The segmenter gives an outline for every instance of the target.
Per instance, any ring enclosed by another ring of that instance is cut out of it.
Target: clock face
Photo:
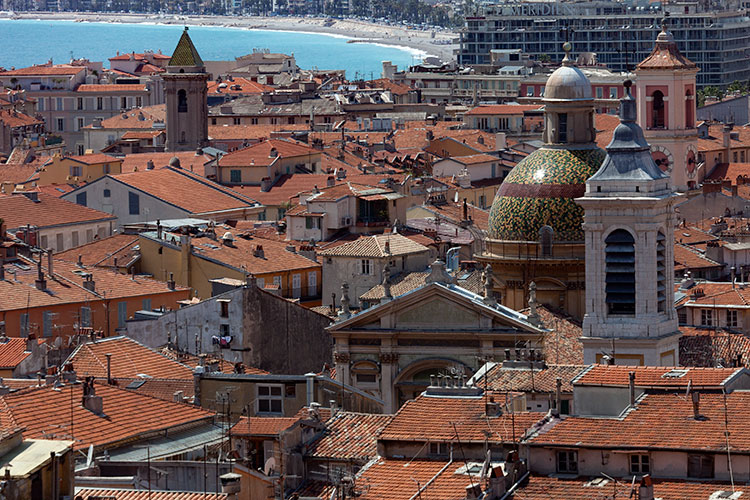
[[[663,172],[670,173],[672,169],[674,164],[674,160],[672,155],[670,151],[662,146],[652,146],[651,149],[652,158],[656,164]]]
[[[686,165],[686,169],[689,174],[693,174],[695,172],[697,165],[696,163],[695,152],[691,150],[689,150],[687,154]]]

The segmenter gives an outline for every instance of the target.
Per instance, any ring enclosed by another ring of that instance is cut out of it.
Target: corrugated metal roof
[[[211,445],[220,441],[224,436],[222,428],[214,425],[206,425],[149,441],[147,449],[141,445],[137,448],[125,448],[110,452],[110,459],[114,461],[140,461],[147,460],[150,448],[150,460],[156,460],[195,450],[201,448],[205,445]]]

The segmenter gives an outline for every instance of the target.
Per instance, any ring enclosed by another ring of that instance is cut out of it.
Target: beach
[[[459,35],[446,31],[430,31],[411,29],[405,26],[384,25],[349,19],[273,16],[275,17],[237,16],[188,16],[145,14],[114,13],[40,12],[0,13],[0,18],[53,20],[62,21],[99,22],[168,24],[192,26],[217,26],[249,29],[304,32],[337,36],[359,41],[406,48],[439,58],[444,61],[452,61],[454,46],[451,42]]]

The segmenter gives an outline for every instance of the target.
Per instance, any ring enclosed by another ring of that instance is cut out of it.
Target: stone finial
[[[426,284],[438,283],[443,284],[449,284],[453,283],[453,277],[446,271],[445,264],[442,260],[438,259],[430,265],[430,273],[426,279]]]
[[[350,306],[349,291],[349,287],[348,283],[344,282],[341,286],[342,293],[340,301],[341,307],[338,314],[338,319],[341,321],[345,320],[351,317]]]
[[[570,54],[572,50],[572,44],[570,41],[566,41],[562,46],[564,53],[565,51],[565,55],[562,61],[562,65],[565,66],[571,66],[573,65],[573,61],[571,57],[570,58]]]
[[[487,264],[482,274],[482,277],[484,285],[484,297],[483,302],[488,305],[494,307],[497,303],[493,289],[494,287],[493,270],[490,264]]]
[[[384,290],[384,294],[381,300],[381,304],[382,303],[392,300],[391,286],[390,279],[391,275],[390,270],[390,266],[386,264],[383,271],[383,278],[382,285]]]
[[[529,307],[529,313],[527,316],[528,322],[537,327],[541,326],[541,321],[537,311],[536,284],[532,281],[529,285],[529,299],[528,303]]]

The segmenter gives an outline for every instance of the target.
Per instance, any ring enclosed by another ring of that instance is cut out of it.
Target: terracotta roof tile
[[[189,366],[192,370],[201,364],[201,359],[195,355],[175,350],[169,347],[163,347],[158,351],[163,355],[180,363]],[[209,354],[205,358],[204,363],[210,365],[215,365],[218,372],[230,374],[235,373],[236,365],[233,363]],[[249,374],[266,375],[271,373],[256,367],[248,366],[243,364],[244,373]]]
[[[661,69],[671,69],[675,70],[682,69],[690,69],[697,68],[696,64],[680,53],[676,43],[672,37],[671,33],[662,31],[658,36],[652,53],[639,63],[636,68],[640,70]]]
[[[508,368],[503,368],[501,363],[497,363],[487,374],[487,386],[490,390],[502,392],[507,391],[534,392],[552,393],[556,392],[556,380],[559,376],[562,380],[562,392],[573,393],[571,381],[585,369],[585,365],[551,365],[539,370]],[[485,386],[485,378],[476,379],[475,384],[481,387]]]
[[[15,128],[44,124],[44,121],[19,112],[0,109],[0,123],[4,123],[6,127]]]
[[[154,163],[155,169],[168,166],[171,160],[176,157],[180,162],[181,168],[200,176],[205,176],[205,165],[215,159],[211,156],[206,154],[196,156],[195,152],[189,151],[187,152],[162,152],[140,153],[128,154],[123,157],[121,169],[122,173],[131,173],[137,171],[143,171],[147,169],[149,160]]]
[[[634,498],[630,481],[624,480],[614,483],[610,480],[600,476],[596,478],[575,478],[577,479],[534,475],[507,500],[569,500],[573,499],[598,500],[629,500]],[[732,485],[727,483],[686,481],[663,479],[652,479],[654,490],[654,498],[662,500],[706,500],[712,498],[720,498],[711,496],[720,491],[727,491],[731,493],[733,489]],[[750,492],[750,488],[743,486],[735,486],[735,491],[744,493],[743,497]],[[592,483],[591,479],[596,479],[596,483]]]
[[[680,332],[684,335],[680,338],[679,353],[679,363],[684,366],[702,366],[706,367],[723,366],[732,366],[739,358],[741,366],[748,366],[750,362],[750,338],[744,334],[722,331],[706,328],[680,326]]]
[[[483,443],[488,439],[493,442],[512,442],[514,425],[516,437],[521,436],[542,418],[541,413],[527,412],[515,412],[513,416],[506,410],[499,416],[486,416],[485,405],[488,398],[484,396],[468,397],[453,396],[449,397],[437,397],[421,395],[414,400],[409,400],[401,407],[393,418],[384,428],[379,436],[379,440],[414,441],[455,441],[457,432],[461,441]],[[504,400],[505,395],[500,393],[492,393],[491,397],[497,401]]]
[[[183,393],[183,397],[190,401],[194,396],[194,381],[189,379],[172,379],[156,378],[152,379],[136,378],[115,378],[116,382],[119,387],[134,391],[140,394],[146,395],[169,401],[175,401],[175,393],[179,391]]]
[[[674,233],[674,239],[676,243],[691,245],[698,243],[704,243],[710,241],[714,241],[718,239],[717,237],[699,228],[690,226],[680,226],[675,228]]]
[[[460,225],[464,218],[463,211],[463,203],[448,202],[441,205],[425,204],[421,207],[433,213],[438,216],[450,221],[455,224]],[[480,208],[468,202],[467,207],[467,214],[477,227],[483,231],[487,231],[489,226],[489,211]]]
[[[239,95],[260,94],[272,91],[274,88],[242,77],[233,77],[233,80],[225,80],[220,82],[214,81],[209,81],[207,85],[208,87],[208,94],[212,96],[225,95],[235,96]],[[225,86],[221,87],[222,83]]]
[[[83,500],[98,500],[102,499],[113,500],[223,500],[227,499],[227,495],[223,493],[207,493],[206,495],[202,492],[161,491],[157,490],[137,490],[106,488],[97,488],[77,487],[75,497],[79,497]]]
[[[96,93],[105,93],[114,92],[120,94],[126,92],[147,92],[148,90],[147,86],[135,84],[81,84],[76,90],[77,92]]]
[[[222,156],[218,163],[220,167],[243,167],[256,166],[260,167],[270,165],[279,158],[288,158],[315,155],[319,155],[320,151],[303,144],[286,140],[278,139],[269,139],[253,145],[226,154]],[[272,156],[272,150],[276,150],[277,156]]]
[[[583,365],[583,347],[580,339],[583,335],[581,324],[571,317],[559,312],[553,311],[542,305],[536,307],[543,326],[552,332],[544,335],[542,341],[543,358],[547,363],[563,365]],[[527,314],[529,309],[525,309],[520,312]]]
[[[138,235],[116,234],[109,237],[100,239],[59,253],[54,256],[59,259],[71,262],[78,262],[79,255],[84,266],[90,266],[109,267],[114,266],[114,259],[117,258],[117,263],[118,267],[124,267],[134,260],[138,254],[134,248],[138,242]]]
[[[0,182],[6,183],[21,184],[31,181],[34,177],[38,178],[39,170],[42,162],[34,162],[30,163],[0,164]]]
[[[451,157],[451,159],[464,165],[470,165],[481,164],[491,162],[500,162],[500,159],[498,157],[483,153],[479,154],[472,155],[466,156],[457,156]]]
[[[146,130],[142,131],[129,131],[124,133],[121,139],[125,140],[130,139],[152,139],[160,135],[166,134],[164,130]]]
[[[703,152],[712,151],[722,151],[726,149],[723,142],[723,124],[719,123],[708,124],[708,132],[707,137],[699,137],[696,142],[699,151]],[[747,175],[746,167],[739,163],[729,164],[724,163],[717,166],[709,172],[708,179],[715,179],[728,178],[735,182],[737,175]],[[739,147],[747,147],[750,143],[750,126],[743,125],[734,127],[730,132],[736,137],[729,137],[730,150]]]
[[[0,338],[0,369],[13,369],[32,353],[26,350],[26,338],[8,337]]]
[[[208,132],[209,139],[214,141],[229,140],[245,140],[249,141],[258,140],[270,139],[274,133],[278,133],[282,132],[308,130],[309,126],[303,124],[287,125],[259,125],[208,125]]]
[[[693,287],[686,291],[689,298],[685,305],[709,305],[713,307],[732,306],[746,307],[750,305],[750,288],[743,286],[735,286],[730,282],[700,282]]]
[[[181,168],[165,167],[152,170],[146,170],[113,176],[112,179],[144,192],[178,207],[190,213],[195,214],[257,206],[255,201],[239,193],[205,178]]]
[[[365,461],[377,456],[376,436],[391,419],[393,415],[366,414],[347,412],[340,412],[325,423],[326,429],[323,436],[308,446],[310,456],[317,458],[329,458],[335,460],[360,460]]]
[[[107,379],[107,354],[111,354],[111,377],[116,378],[153,378],[193,380],[193,372],[191,368],[167,357],[152,349],[128,337],[122,336],[103,339],[95,342],[88,342],[78,346],[68,358],[66,362],[71,363],[80,378],[90,376]]]
[[[723,269],[725,265],[707,258],[700,252],[696,249],[690,246],[677,243],[674,246],[674,259],[675,263],[674,272],[697,269]]]
[[[9,76],[70,76],[75,75],[81,72],[85,72],[86,68],[82,66],[58,65],[40,65],[38,66],[34,66],[1,72],[0,73],[0,77]]]
[[[232,426],[231,433],[236,436],[277,436],[282,432],[297,423],[301,419],[291,417],[287,418],[283,417],[244,417],[243,415],[237,423]]]
[[[116,218],[110,214],[76,204],[45,193],[38,193],[38,202],[33,201],[23,194],[0,195],[0,216],[4,221],[9,231],[30,224],[42,228],[71,224],[99,221],[115,220]]]
[[[316,186],[325,186],[329,176],[325,174],[303,174],[287,174],[280,176],[268,191],[262,191],[260,186],[233,186],[233,189],[265,205],[280,205],[289,202],[301,194],[310,192]]]
[[[478,115],[523,115],[525,111],[541,110],[541,105],[513,105],[506,104],[504,105],[482,105],[474,108],[465,114],[469,116]]]
[[[692,387],[713,388],[720,389],[727,379],[742,369],[738,368],[655,367],[639,366],[619,366],[595,364],[582,372],[574,381],[574,385],[629,387],[629,372],[635,372],[635,386],[640,387],[675,388],[686,387],[689,383]]]
[[[389,458],[381,458],[369,466],[357,477],[357,488],[363,490],[360,498],[367,499],[390,500],[407,500],[420,497],[426,499],[455,500],[462,500],[466,498],[466,487],[478,481],[477,477],[471,478],[466,474],[456,474],[457,470],[465,465],[463,461],[448,462],[444,461],[417,459],[412,460]],[[419,490],[421,495],[416,495]]]
[[[338,256],[369,257],[380,258],[388,256],[396,256],[416,253],[427,252],[428,248],[413,241],[406,237],[396,233],[370,236],[362,236],[355,240],[335,247],[319,251],[319,255],[328,256]]]
[[[637,403],[636,408],[619,418],[579,417],[567,417],[530,440],[530,446],[556,446],[591,447],[617,449],[629,448],[644,449],[694,450],[722,452],[726,450],[724,397],[726,397],[726,407],[732,449],[737,453],[750,452],[750,429],[744,423],[744,417],[750,409],[750,393],[740,391],[726,394],[704,392],[700,394],[700,414],[704,419],[694,419],[692,397],[685,398],[684,390],[673,394],[647,394]]]
[[[88,165],[93,165],[107,163],[118,163],[122,161],[121,159],[107,154],[96,153],[98,154],[88,154],[84,155],[68,156],[64,157],[64,158]]]
[[[101,129],[123,129],[127,130],[134,129],[152,129],[154,126],[154,122],[159,121],[164,122],[166,113],[166,106],[163,104],[134,109],[126,112],[117,114],[102,121]],[[85,128],[94,128],[91,124]]]
[[[9,419],[16,424],[25,427],[24,439],[75,439],[74,449],[87,449],[91,443],[97,448],[103,446],[112,447],[119,443],[158,431],[189,424],[211,423],[213,419],[213,412],[188,404],[169,402],[117,387],[95,383],[96,395],[102,397],[104,415],[97,415],[81,405],[82,384],[66,385],[60,388],[46,387],[26,389],[0,397],[0,406],[4,410],[3,426],[7,427]]]

